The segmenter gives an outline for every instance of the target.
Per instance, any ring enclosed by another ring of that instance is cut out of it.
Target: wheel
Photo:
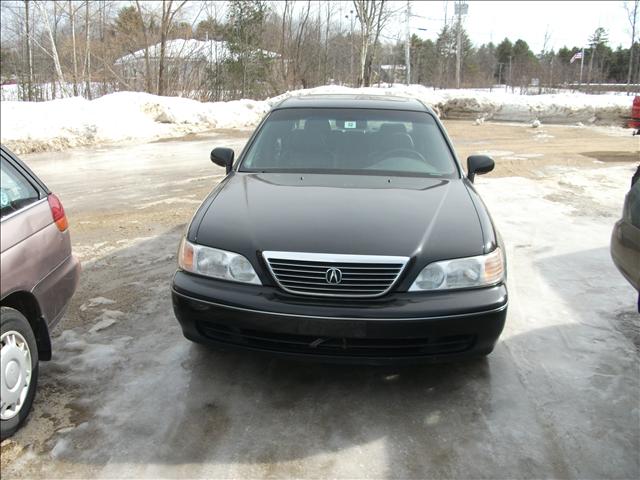
[[[0,361],[1,367],[0,390],[0,438],[4,440],[14,434],[20,427],[27,417],[32,406],[36,391],[38,372],[38,354],[36,340],[28,320],[18,311],[12,308],[0,307]]]

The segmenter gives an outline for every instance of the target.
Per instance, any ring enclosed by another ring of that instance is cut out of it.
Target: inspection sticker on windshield
[[[355,129],[357,125],[357,122],[355,121],[345,121],[344,124],[344,128],[347,129]]]

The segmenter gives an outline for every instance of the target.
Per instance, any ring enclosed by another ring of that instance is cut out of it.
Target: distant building
[[[396,83],[404,82],[406,78],[406,65],[384,64],[379,66],[379,76],[381,82],[393,84]]]
[[[230,51],[227,41],[211,40],[205,41],[193,39],[175,39],[166,41],[164,58],[165,72],[168,85],[178,85],[182,91],[189,88],[198,89],[206,79],[208,70],[216,71],[218,67],[226,61],[235,57]],[[115,68],[122,81],[130,88],[138,90],[144,89],[146,71],[145,48],[116,59]],[[157,81],[161,49],[159,43],[148,47],[149,66],[152,80]],[[261,50],[262,55],[269,58],[278,57],[277,53]]]

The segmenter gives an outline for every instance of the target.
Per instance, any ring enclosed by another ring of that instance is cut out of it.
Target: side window
[[[30,204],[39,200],[39,196],[38,192],[20,172],[4,158],[1,158],[0,171],[0,217],[4,217]]]

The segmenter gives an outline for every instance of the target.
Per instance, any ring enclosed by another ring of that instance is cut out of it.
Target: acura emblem
[[[342,272],[338,268],[332,267],[326,270],[325,276],[326,282],[330,284],[337,284],[341,283],[342,277]]]

